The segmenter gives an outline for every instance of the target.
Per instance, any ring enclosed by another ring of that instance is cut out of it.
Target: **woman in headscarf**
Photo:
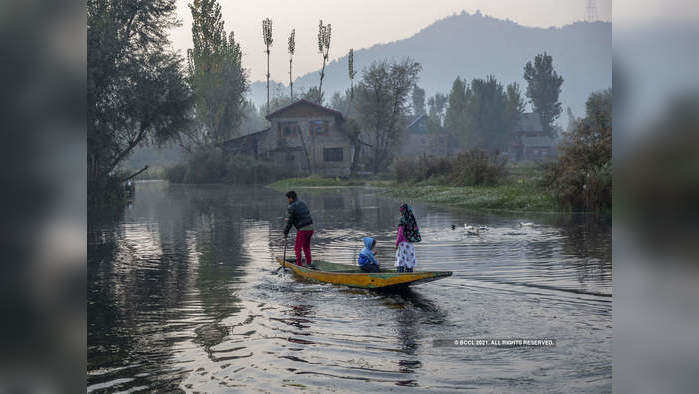
[[[401,216],[400,222],[398,226],[398,230],[396,244],[396,265],[398,272],[412,272],[417,263],[413,243],[421,241],[420,233],[411,207],[403,202],[399,208]]]

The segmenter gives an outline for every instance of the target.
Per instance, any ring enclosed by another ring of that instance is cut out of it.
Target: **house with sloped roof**
[[[512,143],[509,150],[510,157],[515,161],[542,161],[549,160],[555,157],[555,143],[554,139],[546,135],[538,114],[536,113],[525,113],[521,115],[513,133]]]
[[[316,174],[327,176],[348,176],[354,153],[354,146],[345,130],[345,120],[342,113],[304,99],[300,99],[265,116],[270,123],[270,128],[226,141],[221,144],[223,149],[232,154],[240,154],[249,155],[261,160],[271,161],[294,169],[299,175]]]

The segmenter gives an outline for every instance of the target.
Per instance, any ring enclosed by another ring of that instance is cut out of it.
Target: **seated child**
[[[373,238],[369,237],[365,237],[363,240],[365,247],[360,251],[357,263],[361,270],[365,272],[379,272],[379,264],[377,260],[373,251],[375,247],[376,242]]]

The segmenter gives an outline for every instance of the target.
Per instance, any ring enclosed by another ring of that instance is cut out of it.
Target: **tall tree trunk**
[[[267,72],[266,76],[267,80],[267,86],[266,84],[267,90],[267,106],[266,111],[268,115],[270,111],[270,98],[269,81],[270,77],[269,66],[269,59],[270,53],[269,46],[267,46],[267,52],[266,50],[267,56]]]
[[[351,177],[355,176],[358,169],[360,156],[361,154],[361,143],[359,139],[359,137],[358,137],[353,141],[354,149],[354,154],[351,165],[350,170],[350,177]]]
[[[321,71],[320,81],[319,88],[319,97],[322,96],[322,87],[324,76],[324,71],[326,63],[327,57],[327,53],[323,58],[323,63]]]
[[[298,132],[299,132],[298,136],[302,144],[302,147],[306,158],[309,174],[309,175],[313,173],[313,172],[310,155],[306,145],[302,134],[302,130],[299,128]]]
[[[290,89],[290,96],[293,101],[293,90],[292,71],[292,59],[290,59],[289,62],[290,71],[289,72],[289,77],[290,85],[289,83]]]

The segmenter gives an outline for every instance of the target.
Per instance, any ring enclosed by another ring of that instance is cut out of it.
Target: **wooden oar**
[[[274,271],[274,274],[278,273],[279,270],[283,268],[286,272],[286,257],[287,243],[287,239],[285,235],[284,240],[283,257],[282,262],[282,266],[281,266]]]

